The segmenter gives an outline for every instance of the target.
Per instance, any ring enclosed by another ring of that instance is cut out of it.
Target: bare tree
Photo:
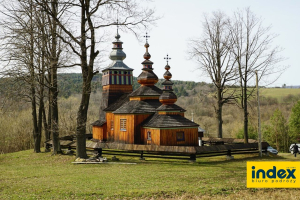
[[[110,26],[115,25],[117,13],[119,14],[119,24],[128,28],[133,31],[137,28],[145,27],[148,24],[155,21],[155,18],[153,17],[154,11],[150,9],[140,7],[138,3],[133,0],[125,0],[121,1],[117,0],[98,0],[94,1],[90,0],[65,0],[55,1],[59,7],[63,8],[61,13],[55,13],[49,4],[49,0],[35,0],[43,9],[46,13],[54,19],[57,24],[68,37],[64,37],[58,34],[59,38],[66,43],[77,57],[79,61],[72,64],[75,66],[77,65],[81,67],[82,77],[83,80],[81,102],[78,110],[77,119],[77,128],[76,132],[77,144],[77,152],[76,156],[82,158],[86,158],[86,131],[87,113],[89,104],[91,89],[91,81],[93,77],[97,72],[94,69],[95,60],[99,53],[96,49],[100,41],[97,38],[96,31],[105,30],[105,28]],[[78,26],[80,29],[73,29]]]
[[[228,90],[228,85],[233,84],[236,78],[235,61],[231,48],[232,44],[231,43],[230,32],[228,28],[230,22],[228,18],[223,12],[219,11],[212,13],[212,17],[205,16],[205,20],[203,23],[203,33],[200,39],[190,40],[192,50],[188,53],[199,63],[199,69],[209,76],[216,88],[216,95],[215,97],[217,101],[216,105],[214,105],[218,127],[218,137],[222,138],[223,135],[222,130],[222,126],[223,122],[222,117],[222,109],[224,104],[231,102],[234,98],[234,90]]]
[[[31,105],[32,113],[34,148],[34,152],[38,153],[40,150],[42,127],[42,115],[44,107],[43,100],[44,102],[44,85],[40,85],[38,81],[44,81],[45,64],[43,60],[37,52],[41,49],[39,43],[42,39],[40,34],[40,30],[36,23],[37,11],[33,3],[33,0],[28,0],[24,1],[18,1],[6,4],[2,13],[5,17],[1,25],[4,31],[4,34],[2,38],[4,42],[4,48],[6,52],[2,54],[2,61],[8,63],[6,68],[1,69],[2,75],[10,78],[19,83],[18,88],[14,88],[18,93],[14,93],[15,97],[20,97],[25,98],[30,101]]]
[[[2,71],[3,75],[13,78],[17,82],[24,87],[15,88],[19,93],[14,95],[21,95],[30,100],[32,107],[32,114],[34,131],[33,132],[35,147],[35,152],[40,152],[41,134],[44,121],[44,128],[46,139],[50,139],[49,130],[52,134],[53,142],[53,154],[59,153],[58,122],[57,95],[58,91],[57,86],[57,76],[58,60],[62,47],[57,45],[56,27],[51,20],[51,18],[47,17],[41,8],[34,0],[17,0],[13,1],[2,1],[5,9],[2,12],[4,19],[1,25],[4,31],[3,40],[3,48],[2,61],[6,61],[7,65]],[[49,88],[49,127],[47,123],[44,99],[45,101],[45,89]],[[44,75],[48,72],[48,78]]]
[[[48,21],[50,25],[51,43],[50,41],[49,52],[49,77],[48,75],[49,81],[49,126],[53,144],[53,154],[61,153],[60,152],[59,130],[58,115],[58,91],[57,78],[58,60],[59,56],[57,50],[57,26],[56,19],[58,15],[58,0],[53,0],[46,4],[50,7],[53,16],[48,17]]]
[[[262,19],[259,18],[248,8],[235,12],[230,28],[232,44],[232,53],[234,54],[238,68],[240,91],[240,99],[239,104],[244,112],[244,142],[248,144],[248,99],[253,93],[256,87],[249,87],[249,82],[255,75],[255,71],[257,70],[259,74],[259,80],[268,76],[268,75],[282,72],[286,68],[279,65],[283,58],[279,56],[281,49],[277,46],[273,46],[274,39],[276,35],[270,33],[271,26],[264,27],[262,23]]]

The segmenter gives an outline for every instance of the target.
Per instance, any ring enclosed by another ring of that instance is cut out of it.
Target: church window
[[[126,129],[127,119],[120,119],[120,130],[122,131],[126,131]]]
[[[150,140],[151,142],[151,132],[149,130],[147,133],[147,140]]]
[[[111,120],[111,130],[115,129],[114,128],[114,122],[115,121]]]
[[[178,131],[180,132],[176,132],[177,141],[185,141],[184,134],[184,132],[182,131]]]

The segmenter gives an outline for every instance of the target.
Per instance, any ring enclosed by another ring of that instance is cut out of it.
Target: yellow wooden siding
[[[133,144],[134,142],[134,115],[120,114],[115,114],[114,117],[114,141],[117,142],[128,144]],[[120,123],[121,119],[126,119],[126,130],[121,130]]]
[[[94,126],[93,127],[93,138],[98,140],[105,141],[107,140],[106,133],[106,125],[105,123],[102,127]]]
[[[162,130],[158,129],[142,128],[141,134],[143,139],[143,144],[145,144],[160,145],[160,131]],[[147,137],[148,135],[148,131],[152,132],[151,133],[151,141],[149,141]]]
[[[135,131],[134,135],[135,133],[134,140],[134,144],[143,144],[144,142],[144,135],[142,133],[141,129],[142,129],[141,125],[150,115],[151,114],[146,114],[144,115],[134,115],[134,122],[135,130],[133,131]]]
[[[106,113],[107,129],[106,133],[107,135],[107,140],[109,141],[113,141],[114,139],[114,129],[112,129],[112,121],[114,121],[114,114],[110,112],[108,112]]]
[[[130,101],[135,100],[141,101],[145,100],[158,99],[159,99],[159,96],[149,96],[147,97],[130,97]]]
[[[197,146],[198,144],[198,129],[196,128],[187,128],[185,129],[183,128],[179,129],[163,129],[161,130],[160,139],[160,145],[171,146]],[[177,137],[176,133],[182,131],[184,132],[184,141],[177,141]]]

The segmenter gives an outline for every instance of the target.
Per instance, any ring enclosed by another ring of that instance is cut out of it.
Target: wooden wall
[[[134,144],[134,115],[126,114],[114,114],[114,141],[117,142],[128,144]],[[124,131],[120,130],[120,119],[126,119],[126,131]]]
[[[107,129],[107,133],[106,131],[107,137],[107,141],[111,141],[111,143],[114,139],[114,129],[111,129],[111,121],[114,121],[114,114],[110,112],[106,112]]]
[[[159,111],[157,112],[161,115],[180,115],[184,117],[184,112],[169,112],[163,111]]]
[[[93,134],[93,138],[96,139],[103,141],[106,141],[107,140],[106,129],[107,127],[105,123],[102,127],[97,126],[93,126],[93,131],[92,129]]]
[[[160,138],[160,145],[167,146],[198,146],[198,128],[182,128],[180,129],[161,129]],[[183,131],[184,133],[184,141],[177,141],[177,137],[176,133],[180,131]]]
[[[159,99],[159,96],[146,96],[144,97],[130,97],[130,101],[135,100],[141,101],[145,100],[154,99]]]
[[[143,144],[150,144],[166,146],[198,146],[198,129],[196,128],[191,128],[171,129],[160,129],[142,128],[142,132],[141,134],[143,138]],[[184,141],[177,141],[177,132],[178,132],[183,130],[184,134]],[[147,139],[147,132],[150,131],[151,133],[151,141],[150,143]]]
[[[134,123],[135,129],[134,144],[144,144],[144,134],[142,134],[142,129],[141,124],[151,115],[149,114],[144,114],[140,115],[134,115]],[[146,138],[147,140],[147,135]]]
[[[93,126],[93,138],[100,140],[106,140],[110,142],[117,142],[127,144],[149,144],[167,146],[198,146],[198,128],[165,129],[160,129],[142,128],[141,125],[151,114],[143,114],[139,115],[129,114],[115,114],[107,112],[106,115],[107,123],[102,127]],[[184,132],[184,141],[177,141],[177,132],[182,131]],[[126,130],[121,130],[120,125],[120,119],[126,119]],[[151,133],[151,141],[147,140],[148,132],[149,130]],[[111,128],[111,120],[114,124],[113,131]]]
[[[160,131],[162,130],[158,129],[142,128],[141,131],[142,139],[143,137],[142,144],[147,144],[160,145]],[[151,133],[151,141],[148,141],[147,138],[148,134],[147,133],[149,130]]]

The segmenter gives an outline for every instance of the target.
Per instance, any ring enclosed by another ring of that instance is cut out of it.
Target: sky
[[[268,86],[281,86],[285,84],[289,86],[294,85],[300,85],[300,66],[298,61],[299,55],[298,47],[300,46],[300,11],[300,0],[209,0],[153,0],[148,6],[155,7],[157,16],[163,17],[157,21],[155,26],[148,30],[150,37],[148,41],[150,45],[149,52],[152,56],[150,60],[154,63],[153,67],[155,72],[159,78],[163,77],[165,62],[164,58],[168,53],[171,58],[169,64],[171,67],[170,71],[173,75],[172,80],[179,80],[201,82],[201,81],[212,82],[204,73],[198,69],[197,63],[193,60],[190,60],[187,53],[189,49],[188,43],[189,39],[200,38],[202,30],[203,13],[210,14],[214,11],[222,11],[229,15],[238,9],[250,7],[251,11],[263,19],[263,26],[272,26],[270,33],[278,34],[277,38],[273,41],[273,45],[277,45],[283,48],[281,55],[287,59],[280,64],[290,67],[276,81]],[[127,56],[124,61],[129,67],[134,69],[134,76],[138,76],[141,72],[143,59],[143,55],[145,51],[144,45],[145,41],[142,37],[139,42],[134,35],[120,31],[121,39],[123,42],[123,50]],[[103,64],[103,68],[110,63],[109,59]],[[115,39],[113,34],[110,41]],[[110,52],[111,45],[106,51]],[[275,77],[270,77],[271,81]]]

